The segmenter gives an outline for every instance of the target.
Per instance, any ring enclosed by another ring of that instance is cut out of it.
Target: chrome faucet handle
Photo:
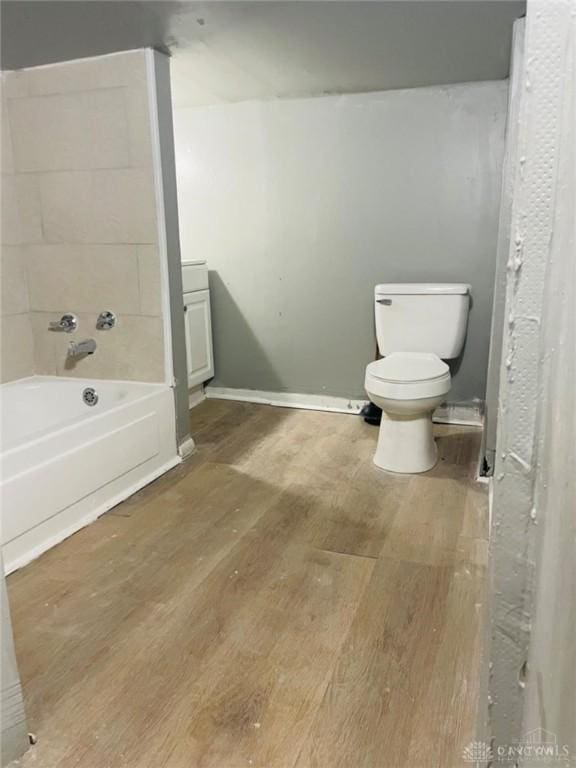
[[[71,333],[77,329],[78,325],[77,317],[71,313],[66,313],[57,321],[51,321],[48,326],[49,330]]]
[[[102,311],[98,316],[96,323],[96,328],[99,330],[108,330],[113,328],[116,324],[117,318],[114,312],[108,310],[106,311]]]

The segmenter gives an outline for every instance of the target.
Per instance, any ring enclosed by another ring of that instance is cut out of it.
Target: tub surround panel
[[[43,241],[42,218],[38,181],[35,177],[27,175],[2,173],[2,243],[14,245],[28,243],[37,243]]]
[[[28,70],[4,71],[1,73],[2,81],[2,95],[5,99],[23,97],[29,95],[28,76]]]
[[[55,313],[30,312],[30,320],[32,333],[34,364],[34,372],[41,375],[51,375],[55,376],[57,371],[55,345],[57,341],[57,337],[64,336],[68,341],[72,338],[72,334],[63,334],[47,331],[49,321],[54,320]],[[66,351],[63,346],[60,354],[65,355]]]
[[[37,177],[33,175],[23,174],[16,174],[15,176],[17,195],[20,217],[20,235],[22,244],[33,243],[39,243],[44,241],[43,220],[43,214],[41,206],[40,190]]]
[[[138,254],[136,245],[77,245],[64,244],[27,247],[27,264],[31,307],[36,311],[59,312],[62,308],[79,306],[86,312],[98,313],[107,307],[119,312],[138,315],[140,311],[140,299],[138,277]]]
[[[6,106],[6,99],[4,95],[4,87],[1,96],[2,101],[1,103],[2,107],[0,116],[1,120],[1,155],[0,159],[2,163],[2,174],[8,174],[13,173],[14,168],[11,136],[10,127]],[[4,80],[1,85],[4,86]]]
[[[66,172],[41,175],[39,180],[45,238],[46,242],[94,243],[153,243],[157,241],[155,210],[154,183],[151,169],[114,169],[92,172]]]
[[[10,111],[15,167],[17,171],[49,171],[54,170],[112,168],[130,165],[129,122],[126,118],[126,100],[122,89],[101,89],[40,97],[21,98],[13,101]]]
[[[72,62],[65,62],[52,65],[35,67],[25,70],[27,77],[27,86],[25,90],[21,88],[14,95],[25,95],[40,96],[86,90],[127,87],[145,87],[146,80],[145,72],[141,66],[142,51],[136,50],[117,54],[76,60]],[[15,81],[13,88],[17,86]]]
[[[2,380],[5,382],[30,376],[34,373],[34,356],[33,351],[34,347],[30,317],[28,313],[2,316],[0,320],[0,330],[2,342],[1,359]]]
[[[3,156],[3,202],[3,242],[11,246],[2,262],[7,277],[3,313],[17,312],[20,320],[4,326],[12,331],[18,326],[17,337],[4,344],[2,381],[35,373],[54,375],[159,381],[164,380],[164,355],[160,265],[145,54],[143,50],[3,74],[4,121]],[[99,345],[96,353],[70,364],[65,357],[69,341],[93,336]],[[65,312],[74,312],[81,321],[76,334],[61,334],[48,331],[49,322],[57,319]],[[119,316],[118,326],[107,333],[94,330],[97,313],[108,308]],[[19,350],[25,338],[29,348]]]
[[[158,317],[162,316],[161,283],[160,262],[157,247],[152,245],[141,245],[137,247],[137,256],[138,268],[140,309],[139,314]]]
[[[7,244],[14,245],[22,242],[22,229],[19,210],[19,194],[15,176],[2,174],[1,218],[2,228],[2,244]]]
[[[35,369],[34,365],[31,322],[29,312],[29,296],[25,265],[21,244],[28,237],[38,237],[39,219],[34,197],[29,198],[28,193],[33,187],[28,180],[12,174],[14,166],[5,85],[6,79],[3,75],[1,96],[2,128],[2,155],[0,230],[1,238],[0,261],[0,339],[1,343],[0,360],[0,381],[4,382],[32,375]]]
[[[29,297],[24,258],[21,246],[3,245],[0,264],[1,308],[2,316],[8,315],[25,314],[29,312]]]
[[[29,306],[35,311],[56,313],[79,303],[85,312],[100,312],[103,308],[112,307],[117,313],[161,317],[161,277],[158,251],[156,245],[93,245],[49,244],[13,249],[17,254],[13,268],[23,269],[26,263],[30,298]]]
[[[128,119],[129,135],[130,165],[134,167],[152,167],[153,162],[152,153],[152,145],[150,139],[148,93],[145,81],[139,88],[125,89],[125,106]]]
[[[63,309],[56,312],[31,312],[31,319],[35,353],[36,373],[69,377],[91,377],[151,382],[157,382],[163,379],[163,332],[162,317],[118,314],[116,327],[108,332],[95,329],[96,313],[77,313],[78,329],[75,334],[55,333],[47,330],[50,321],[64,313]],[[72,339],[94,337],[98,346],[94,354],[71,362],[67,356],[68,344]]]

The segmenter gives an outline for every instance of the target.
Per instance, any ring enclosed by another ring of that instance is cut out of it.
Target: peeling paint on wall
[[[576,590],[574,444],[575,383],[574,378],[575,337],[574,209],[574,78],[573,67],[576,0],[530,0],[526,25],[526,54],[519,122],[519,160],[516,171],[512,215],[513,238],[507,269],[507,282],[494,488],[491,554],[493,587],[491,664],[489,690],[491,729],[495,745],[513,743],[528,728],[538,726],[554,731],[563,744],[574,735],[574,697],[576,657],[573,627]]]

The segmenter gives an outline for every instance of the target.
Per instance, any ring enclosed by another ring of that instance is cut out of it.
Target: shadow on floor
[[[197,468],[212,459],[213,454],[218,450],[221,454],[219,460],[232,464],[239,457],[265,438],[271,432],[277,429],[284,420],[289,417],[289,410],[250,403],[222,400],[206,400],[190,411],[190,431],[195,443],[195,450],[183,463],[172,469],[105,514],[127,517],[133,515],[145,504],[161,495],[165,489],[185,478]]]
[[[480,455],[481,439],[482,432],[480,428],[448,425],[434,425],[434,431],[438,452],[438,463],[426,475],[440,479],[447,478],[454,478],[460,474],[465,479],[469,479],[475,476]]]

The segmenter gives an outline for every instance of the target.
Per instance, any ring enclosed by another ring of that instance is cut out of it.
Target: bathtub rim
[[[4,571],[8,574],[26,565],[73,534],[90,524],[111,509],[184,461],[177,450],[175,430],[174,410],[175,406],[172,388],[162,384],[151,383],[151,391],[144,396],[129,400],[88,418],[78,418],[62,429],[54,429],[39,439],[27,441],[16,447],[16,451],[27,450],[31,444],[52,440],[69,430],[82,430],[97,422],[114,421],[114,411],[147,408],[147,401],[157,398],[157,405],[150,406],[159,414],[161,431],[159,435],[159,453],[143,463],[134,465],[130,470],[100,485],[92,492],[37,523],[9,541],[1,543],[4,556]],[[1,479],[8,481],[17,480],[21,472],[17,471]],[[59,377],[43,377],[50,379]],[[1,511],[4,515],[4,506]]]
[[[146,400],[164,391],[171,391],[174,397],[174,390],[172,386],[162,382],[147,382],[119,380],[73,378],[45,375],[35,375],[0,384],[0,401],[5,388],[26,382],[37,381],[50,381],[60,383],[62,379],[67,382],[72,382],[82,385],[98,387],[99,384],[110,385],[137,385],[152,389],[150,391],[132,399],[126,400],[103,410],[75,417],[56,426],[49,431],[42,431],[34,433],[28,437],[4,449],[4,437],[2,433],[2,425],[0,424],[0,472],[0,484],[5,477],[4,473],[3,460],[18,451],[32,444],[39,444],[73,429],[80,424],[92,423],[98,419],[115,412],[129,404]]]

